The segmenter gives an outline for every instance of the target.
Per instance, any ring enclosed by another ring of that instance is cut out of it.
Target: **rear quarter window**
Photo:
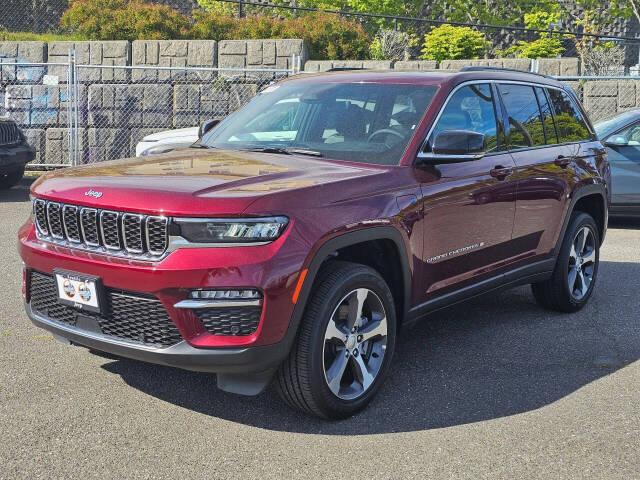
[[[547,89],[554,113],[554,117],[559,143],[563,143],[589,140],[593,140],[593,136],[588,127],[574,100],[565,92],[561,90],[553,88]]]

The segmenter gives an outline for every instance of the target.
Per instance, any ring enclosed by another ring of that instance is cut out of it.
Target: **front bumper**
[[[264,246],[224,248],[184,249],[174,251],[161,261],[153,263],[89,252],[43,242],[36,237],[32,222],[28,221],[19,231],[19,250],[28,272],[40,272],[51,276],[54,268],[99,277],[105,289],[145,294],[156,298],[187,344],[196,349],[237,349],[277,344],[288,337],[294,306],[292,296],[300,267],[295,256],[295,248],[289,249],[286,236]],[[193,310],[175,306],[187,298],[191,289],[226,289],[256,288],[263,293],[262,313],[257,330],[252,335],[223,335],[210,333]],[[277,253],[283,248],[287,253],[284,260]],[[29,284],[30,273],[26,277]]]
[[[184,341],[166,348],[157,348],[137,343],[125,341],[54,322],[33,312],[29,304],[25,304],[26,311],[33,324],[67,340],[74,344],[124,357],[157,364],[189,370],[204,372],[249,374],[269,373],[279,365],[287,354],[286,346],[280,343],[259,347],[231,348],[223,349],[206,349],[194,348]]]
[[[0,147],[0,174],[8,174],[20,169],[35,158],[35,151],[28,145],[24,144],[20,144],[9,147]]]

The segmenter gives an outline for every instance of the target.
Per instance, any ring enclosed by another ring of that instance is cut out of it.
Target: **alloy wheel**
[[[585,298],[593,281],[596,263],[596,242],[594,232],[587,226],[583,226],[576,234],[573,241],[569,256],[568,277],[568,282],[569,290],[573,298],[580,301]]]
[[[360,397],[371,387],[378,375],[382,366],[387,344],[387,321],[386,314],[382,301],[372,290],[360,288],[347,293],[334,310],[325,331],[323,351],[323,364],[325,379],[332,393],[342,400],[353,400]]]

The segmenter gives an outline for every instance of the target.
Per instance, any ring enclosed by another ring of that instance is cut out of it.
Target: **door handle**
[[[555,159],[554,164],[562,168],[567,168],[569,164],[573,161],[573,157],[568,157],[561,155]]]
[[[504,167],[500,165],[493,167],[493,169],[489,171],[491,176],[500,180],[504,180],[506,177],[510,176],[513,172],[512,168]]]

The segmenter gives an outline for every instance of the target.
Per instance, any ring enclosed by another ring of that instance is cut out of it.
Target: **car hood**
[[[386,170],[378,166],[355,165],[313,158],[305,156],[189,148],[142,159],[136,158],[112,161],[60,170],[45,175],[32,185],[32,194],[47,199],[99,208],[171,215],[236,215],[242,212],[252,203],[263,196],[280,194],[353,178],[381,174]]]

